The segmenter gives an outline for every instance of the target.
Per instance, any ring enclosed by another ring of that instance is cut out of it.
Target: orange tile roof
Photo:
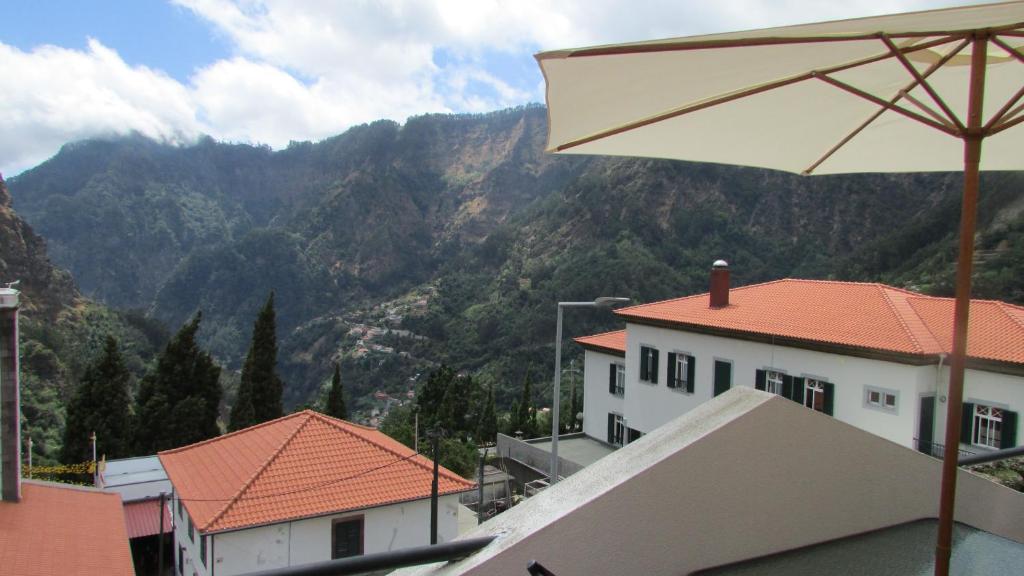
[[[22,576],[92,576],[98,574],[117,576],[133,576],[134,571],[120,495],[88,488],[25,480],[22,485],[22,498],[20,502],[0,502],[0,573]]]
[[[953,299],[926,296],[882,284],[794,279],[776,281],[734,288],[730,292],[730,306],[718,309],[710,309],[708,293],[619,309],[615,312],[628,321],[651,321],[712,328],[915,355],[932,355],[951,352]],[[968,355],[976,358],[1024,364],[1024,308],[996,301],[972,300],[968,340]]]
[[[626,349],[626,330],[618,330],[587,336],[574,338],[574,341],[584,346],[600,349],[615,353],[625,353]]]
[[[307,410],[199,443],[159,453],[160,460],[196,527],[205,534],[429,497],[432,478],[432,462],[381,432]],[[476,485],[441,467],[438,493],[447,494],[470,490]]]
[[[158,498],[124,503],[124,513],[127,532],[130,539],[155,535],[160,533],[160,502]],[[171,517],[169,511],[169,506],[164,505],[163,509],[164,521],[163,527],[165,532],[171,532]]]

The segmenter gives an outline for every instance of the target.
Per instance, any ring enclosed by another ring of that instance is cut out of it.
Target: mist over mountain
[[[227,367],[237,370],[258,308],[275,289],[286,404],[292,406],[313,400],[339,360],[348,392],[361,404],[372,391],[403,392],[424,372],[444,361],[497,386],[499,405],[507,405],[527,373],[546,380],[552,368],[555,302],[615,295],[646,301],[705,291],[710,263],[721,257],[731,262],[734,285],[791,277],[878,280],[942,295],[950,292],[961,186],[960,174],[872,175],[805,177],[758,169],[656,160],[545,155],[546,111],[540,106],[470,116],[434,115],[412,118],[404,125],[383,121],[357,127],[318,143],[293,143],[284,151],[204,140],[191,147],[172,147],[136,137],[78,142],[9,182],[17,211],[47,239],[54,262],[69,269],[85,295],[118,309],[134,309],[175,329],[199,308],[205,316],[200,338]],[[998,173],[983,177],[976,295],[1023,302],[1024,180],[1019,173]],[[582,312],[567,319],[567,337],[617,326],[609,314]]]

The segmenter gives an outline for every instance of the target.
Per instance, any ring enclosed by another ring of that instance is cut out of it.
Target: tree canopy
[[[97,457],[104,455],[109,458],[121,458],[129,455],[131,450],[130,374],[120,353],[116,339],[108,335],[104,347],[100,355],[86,368],[68,408],[62,455],[63,462],[68,464],[82,462],[92,459],[90,435],[95,432],[97,440]]]
[[[276,320],[274,306],[274,292],[272,291],[254,323],[252,339],[243,367],[237,397],[230,416],[229,430],[234,431],[263,422],[281,417],[283,413],[282,399],[283,383],[277,372],[277,353]]]

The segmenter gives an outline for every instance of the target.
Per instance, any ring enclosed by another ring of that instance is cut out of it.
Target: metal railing
[[[944,457],[945,446],[943,444],[931,442],[922,441],[917,438],[914,438],[914,446],[917,451],[927,454],[940,459]],[[975,453],[967,450],[958,449],[958,457],[961,458],[972,456]]]

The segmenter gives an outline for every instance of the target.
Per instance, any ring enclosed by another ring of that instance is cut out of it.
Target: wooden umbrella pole
[[[969,93],[967,128],[964,138],[965,153],[964,164],[964,185],[961,214],[959,252],[957,268],[953,344],[950,366],[950,379],[947,394],[947,412],[939,514],[939,526],[936,549],[935,576],[948,576],[952,549],[952,533],[955,505],[957,465],[961,432],[963,392],[973,260],[982,140],[984,136],[982,129],[982,110],[985,76],[987,36],[979,35],[973,39]]]

